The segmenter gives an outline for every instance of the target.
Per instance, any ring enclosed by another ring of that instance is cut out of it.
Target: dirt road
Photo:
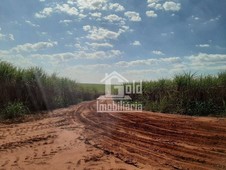
[[[136,113],[96,113],[96,101],[85,102],[78,105],[63,109],[56,110],[50,113],[43,119],[25,123],[8,125],[0,124],[0,169],[60,169],[79,169],[141,169],[195,169],[199,170],[206,169],[226,169],[226,119],[214,118],[201,118],[148,112]]]

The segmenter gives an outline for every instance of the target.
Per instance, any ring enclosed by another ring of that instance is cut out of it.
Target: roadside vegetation
[[[177,75],[172,79],[162,79],[157,81],[153,81],[143,82],[143,94],[141,95],[133,96],[134,99],[143,102],[145,110],[153,111],[157,111],[167,113],[174,113],[190,115],[206,116],[208,115],[217,116],[221,116],[226,115],[226,72],[222,72],[215,76],[197,76],[196,74],[188,73]]]
[[[83,83],[79,83],[79,85],[85,90],[89,90],[87,91],[91,90],[97,92],[95,93],[104,94],[105,92],[105,85],[103,84],[97,84]]]
[[[11,119],[20,117],[31,112],[35,113],[36,111],[49,110],[57,108],[64,107],[84,101],[96,99],[101,93],[96,87],[91,88],[87,88],[80,84],[75,81],[65,78],[57,77],[56,74],[49,75],[44,72],[41,68],[34,67],[26,69],[17,68],[9,63],[0,61],[0,117],[6,119]]]
[[[9,63],[0,61],[0,119],[12,119],[22,117],[28,114],[33,114],[39,111],[49,110],[64,107],[84,101],[93,100],[105,93],[104,92],[104,85],[98,84],[84,84],[65,78],[59,77],[55,74],[49,75],[44,72],[41,68],[34,67],[26,69],[18,68]],[[208,116],[206,115],[219,116],[226,116],[226,72],[222,72],[215,76],[197,76],[196,74],[188,73],[177,75],[172,79],[163,79],[156,81],[147,81],[142,83],[143,92],[142,95],[136,95],[130,96],[136,101],[142,102],[145,110],[152,111],[156,111],[166,113],[173,113],[191,115]]]

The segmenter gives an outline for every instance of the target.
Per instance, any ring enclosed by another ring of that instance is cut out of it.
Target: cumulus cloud
[[[88,9],[91,10],[105,10],[107,7],[107,0],[79,0],[75,1],[75,2],[80,10]]]
[[[117,12],[122,11],[126,10],[125,9],[123,6],[118,3],[110,3],[109,5],[109,9],[114,10]]]
[[[85,25],[84,27],[83,25],[83,30],[86,31],[87,31],[91,30],[91,26],[89,25]]]
[[[76,16],[80,19],[84,18],[87,16],[79,12],[79,10],[75,7],[68,4],[57,4],[53,7],[47,7],[43,9],[43,10],[36,13],[35,12],[35,17],[38,18],[45,18],[50,16],[54,13],[63,13],[67,14],[71,16]]]
[[[196,16],[192,15],[191,18],[194,20],[199,20],[200,18]]]
[[[159,55],[163,55],[165,54],[161,51],[155,50],[151,52],[154,54]]]
[[[0,29],[0,41],[3,40],[8,41],[6,40],[14,41],[15,39],[14,40],[14,35],[12,34],[7,34],[1,33],[1,26]]]
[[[118,16],[119,15],[114,14],[110,14],[110,15],[104,17],[104,19],[110,22],[118,22],[123,21],[123,18]]]
[[[138,41],[133,41],[135,42],[131,43],[131,45],[136,46],[141,46],[141,43]]]
[[[10,52],[14,52],[18,53],[25,52],[30,52],[37,51],[39,50],[53,47],[57,45],[57,42],[55,41],[51,41],[47,42],[43,42],[33,43],[35,44],[28,43],[21,45],[17,45],[17,46],[10,49]]]
[[[218,21],[221,17],[219,14],[217,17],[213,18],[210,19],[209,22],[213,22]]]
[[[157,17],[157,15],[154,11],[150,10],[151,11],[146,11],[146,15],[149,17]]]
[[[103,15],[99,12],[93,12],[95,13],[90,13],[90,17],[91,16],[95,18],[99,18]]]
[[[76,2],[75,0],[73,4],[76,4],[80,10],[85,10],[83,9],[92,10],[114,10],[116,12],[124,11],[125,10],[123,6],[118,3],[108,3],[108,0],[77,0]]]
[[[55,13],[62,13],[67,14],[71,16],[76,16],[80,19],[87,17],[87,13],[85,13],[88,9],[90,12],[88,13],[90,17],[92,17],[98,19],[100,18],[102,14],[98,11],[102,11],[113,10],[116,12],[124,11],[125,10],[123,6],[118,3],[109,3],[109,1],[107,0],[68,0],[67,3],[56,3],[50,7],[46,7],[42,10],[36,13],[35,12],[35,17],[38,18],[45,18],[50,16]]]
[[[164,3],[163,6],[164,10],[169,11],[179,11],[181,8],[181,4],[180,3],[176,3],[172,1],[168,1]]]
[[[14,40],[14,35],[12,34],[8,34],[8,36],[9,40],[14,41],[15,39]]]
[[[165,58],[153,59],[154,58],[148,59],[139,60],[129,61],[121,61],[116,63],[117,66],[128,67],[132,66],[147,65],[147,66],[159,63],[177,63],[181,62],[181,58],[177,57],[167,57],[169,58]]]
[[[88,25],[84,26],[83,25],[83,30],[89,33],[86,37],[89,39],[96,40],[114,39],[117,39],[124,30],[119,29],[119,31],[117,32],[112,31],[101,27],[99,28],[94,26],[92,27]]]
[[[181,9],[181,5],[182,4],[178,3],[171,1],[167,1],[163,3],[160,2],[159,4],[159,0],[147,0],[148,6],[150,8],[157,10],[173,11],[178,11]],[[150,14],[151,16],[152,11]],[[148,14],[147,15],[148,17]]]
[[[76,55],[78,58],[93,59],[98,59],[111,58],[118,57],[122,55],[122,52],[118,50],[111,50],[107,51],[99,51],[89,52],[81,51],[76,53]]]
[[[69,15],[78,15],[79,14],[78,10],[74,7],[71,7],[67,4],[63,4],[61,5],[57,4],[57,6],[55,8],[56,12],[61,12],[65,13]]]
[[[149,3],[148,6],[150,8],[152,8],[156,10],[160,10],[163,9],[162,4],[153,2],[154,3]]]
[[[62,24],[69,25],[67,24],[72,23],[72,20],[60,20],[59,23],[64,23]]]
[[[160,0],[147,0],[147,3],[156,3]]]
[[[32,54],[31,57],[33,58],[46,59],[44,60],[49,59],[58,61],[62,61],[74,58],[76,58],[76,55],[73,53],[69,52],[65,52],[65,53],[49,54]]]
[[[106,51],[97,51],[89,52],[85,51],[71,52],[62,53],[50,54],[35,54],[31,55],[31,57],[36,58],[41,58],[46,59],[46,58],[59,60],[62,61],[73,59],[102,59],[118,57],[122,55],[122,52],[118,50],[110,50]]]
[[[187,58],[192,61],[194,63],[203,63],[201,64],[208,63],[220,63],[218,62],[222,63],[222,62],[226,63],[226,54],[212,54],[200,53],[196,55],[192,55]]]
[[[35,17],[38,18],[45,18],[51,15],[53,12],[54,11],[52,7],[47,7],[45,8],[41,11],[37,13],[35,13]]]
[[[137,75],[152,74],[157,74],[167,71],[167,69],[161,68],[157,69],[140,69],[142,70],[138,69],[137,69],[125,71],[125,74],[130,75]]]
[[[25,22],[29,25],[33,27],[41,27],[39,25],[35,24],[28,20],[25,20]]]
[[[208,44],[198,44],[200,45],[196,45],[196,47],[207,48],[211,46]]]
[[[113,45],[109,43],[89,43],[87,42],[86,44],[91,47],[96,49],[101,48],[113,48]]]
[[[152,9],[158,10],[163,9],[162,4],[158,3],[160,1],[158,0],[147,0],[148,6],[150,8],[154,8]]]
[[[132,11],[128,11],[123,14],[127,17],[129,17],[127,18],[131,21],[137,22],[141,21],[141,17],[140,17],[139,13]]]

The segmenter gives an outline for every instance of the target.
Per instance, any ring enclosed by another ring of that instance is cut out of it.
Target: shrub
[[[1,117],[4,119],[15,119],[20,118],[29,113],[30,113],[29,109],[21,102],[15,102],[11,103],[12,102],[8,103],[5,107],[1,112]]]

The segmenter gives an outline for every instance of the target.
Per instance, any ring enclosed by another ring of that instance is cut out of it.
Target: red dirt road
[[[91,102],[86,102],[68,108],[55,110],[43,119],[25,123],[8,125],[0,124],[0,169],[93,169],[176,169],[195,169],[199,170],[206,169],[226,169],[226,119],[220,118],[202,118],[148,112],[118,113],[96,113],[96,101]]]

